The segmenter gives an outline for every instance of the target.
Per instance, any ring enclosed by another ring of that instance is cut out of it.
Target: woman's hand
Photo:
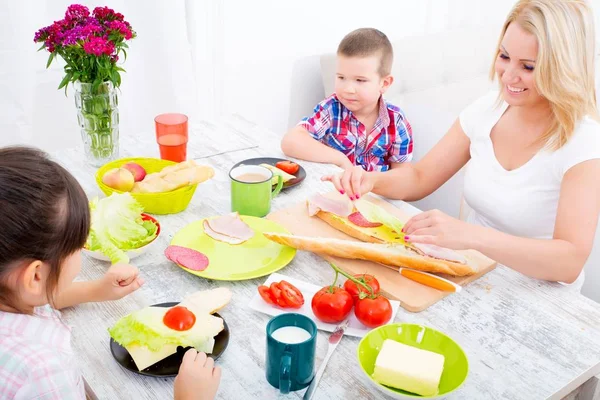
[[[133,292],[141,287],[144,283],[143,278],[139,277],[139,269],[129,264],[116,264],[111,266],[102,278],[97,281],[97,288],[99,301],[116,300],[121,298]]]
[[[475,248],[475,243],[481,233],[478,231],[478,227],[450,216],[438,210],[431,210],[419,214],[413,217],[404,225],[403,232],[407,241],[417,243],[431,244],[456,250],[470,249]]]
[[[373,190],[375,178],[373,174],[365,171],[361,166],[355,166],[347,169],[342,173],[338,175],[329,175],[321,178],[322,181],[330,181],[341,194],[346,194],[352,200],[357,200],[363,195]]]

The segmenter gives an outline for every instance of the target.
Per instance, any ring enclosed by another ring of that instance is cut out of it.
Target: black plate
[[[111,338],[110,343],[110,347],[112,355],[121,366],[133,372],[144,375],[158,377],[176,376],[178,372],[184,353],[189,348],[178,347],[177,352],[149,367],[141,371],[138,370],[132,358],[126,349],[117,343]],[[223,319],[224,328],[215,338],[215,344],[213,349],[213,353],[207,354],[214,359],[217,360],[228,346],[229,338],[229,328]],[[171,307],[180,304],[177,302],[169,302],[167,303],[155,304],[154,307]],[[214,316],[222,318],[218,313],[213,313]]]
[[[267,164],[275,166],[276,163],[282,161],[292,161],[287,159],[268,157],[261,157],[259,158],[254,158],[241,161],[234,165],[232,169],[237,167],[241,165],[254,165]],[[296,178],[284,183],[282,189],[286,189],[297,185],[301,183],[306,177],[306,172],[304,168],[300,165],[298,171],[294,174],[293,174]]]

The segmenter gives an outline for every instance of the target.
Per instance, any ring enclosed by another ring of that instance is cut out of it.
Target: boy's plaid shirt
[[[312,116],[304,118],[298,125],[303,127],[317,140],[345,154],[353,164],[360,165],[367,171],[387,171],[390,167],[390,163],[409,162],[412,158],[413,149],[412,128],[401,109],[388,103],[381,97],[379,103],[379,116],[371,132],[367,135],[365,127],[337,98],[335,93],[317,105]]]

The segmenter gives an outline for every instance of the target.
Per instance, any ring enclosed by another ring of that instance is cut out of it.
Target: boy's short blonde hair
[[[387,36],[379,30],[372,28],[360,28],[349,33],[343,38],[338,47],[337,54],[352,57],[366,57],[376,55],[380,55],[380,65],[378,71],[381,78],[390,74],[393,60],[393,48]]]

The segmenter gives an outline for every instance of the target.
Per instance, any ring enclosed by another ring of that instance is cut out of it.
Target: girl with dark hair
[[[88,199],[82,188],[71,174],[39,150],[23,147],[0,148],[0,399],[85,399],[83,380],[77,368],[70,342],[70,331],[55,310],[87,302],[117,300],[136,290],[144,283],[135,266],[122,264],[113,265],[102,278],[94,281],[72,282],[81,269],[81,252],[90,230],[90,215]],[[187,378],[179,377],[179,393],[187,393],[191,385],[203,390],[204,395],[215,396],[221,371],[210,368],[210,378],[198,377],[206,372],[203,355],[191,350],[184,361]]]

